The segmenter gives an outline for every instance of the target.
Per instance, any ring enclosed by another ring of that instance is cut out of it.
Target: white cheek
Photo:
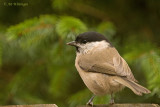
[[[104,41],[100,41],[102,42],[93,42],[85,44],[80,46],[80,52],[84,54],[86,54],[90,53],[93,49],[96,50],[100,50],[106,48],[108,48],[110,44]]]
[[[102,42],[94,42],[86,44],[86,47],[89,49],[98,48],[96,49],[101,49],[108,48],[110,44],[104,41],[100,41]]]

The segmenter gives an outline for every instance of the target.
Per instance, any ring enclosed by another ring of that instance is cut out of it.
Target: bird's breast
[[[115,81],[114,82],[114,78],[113,80],[114,76],[110,76],[105,74],[99,73],[95,73],[82,70],[78,64],[79,57],[77,57],[75,61],[75,65],[78,72],[79,72],[80,76],[85,84],[89,89],[92,92],[96,95],[103,95],[108,93],[112,93],[117,91],[121,89],[122,89],[120,84]]]

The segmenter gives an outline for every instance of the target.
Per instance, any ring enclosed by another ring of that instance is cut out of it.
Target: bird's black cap
[[[84,44],[88,42],[92,42],[101,41],[105,40],[106,42],[110,43],[106,37],[99,33],[92,31],[88,32],[86,32],[78,35],[75,41],[78,43],[83,43]]]
[[[93,31],[89,31],[91,32],[86,32],[78,35],[76,38],[76,40],[68,43],[66,44],[69,45],[76,47],[77,52],[79,52],[79,46],[76,44],[85,44],[91,42],[105,41],[108,42],[110,47],[113,47],[113,45],[109,42],[107,38],[101,34]]]

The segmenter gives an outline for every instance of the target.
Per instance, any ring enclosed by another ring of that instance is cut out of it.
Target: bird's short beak
[[[76,46],[77,46],[77,45],[76,41],[70,41],[72,42],[68,42],[67,45]]]

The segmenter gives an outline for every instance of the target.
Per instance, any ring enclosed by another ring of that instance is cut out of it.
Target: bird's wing
[[[80,68],[84,70],[85,71],[89,72],[93,72],[102,73],[110,75],[117,75],[117,73],[115,71],[114,67],[111,65],[107,63],[103,63],[99,64],[97,63],[93,64],[85,62],[86,63],[82,62],[84,63],[79,63]]]
[[[128,65],[126,61],[119,55],[120,56],[113,57],[113,62],[116,73],[121,76],[126,76],[128,80],[129,79],[133,81],[138,82],[134,77],[131,71],[131,70]]]
[[[121,57],[115,48],[110,48],[110,51],[109,49],[106,51],[101,52],[101,56],[96,55],[94,56],[89,56],[89,55],[84,58],[81,58],[84,60],[80,60],[78,63],[79,67],[85,71],[92,72],[102,73],[110,75],[114,75],[119,76],[126,77],[126,78],[137,82],[137,81],[134,77],[128,65],[125,60]],[[106,55],[103,55],[104,54]]]

